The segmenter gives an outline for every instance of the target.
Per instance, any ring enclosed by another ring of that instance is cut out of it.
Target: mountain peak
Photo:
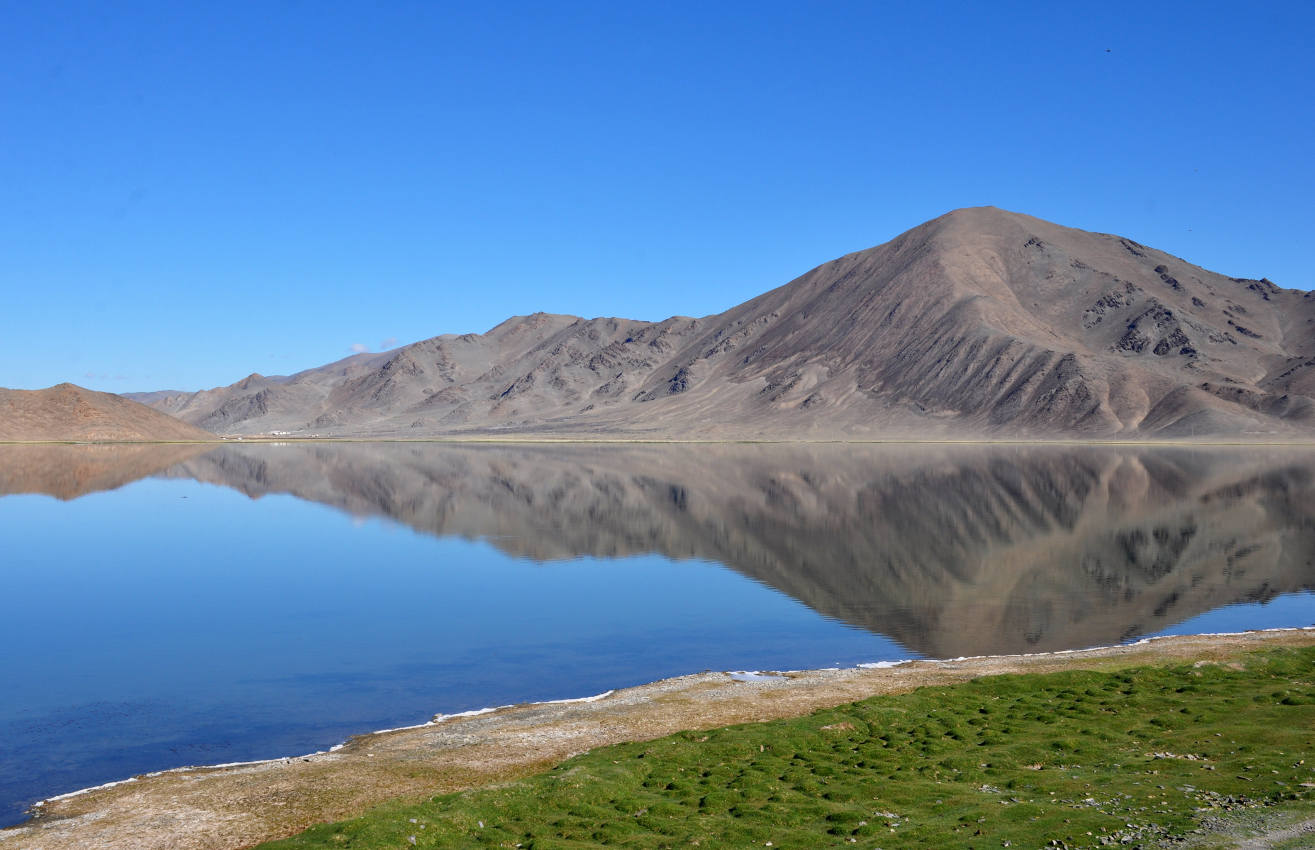
[[[923,227],[939,231],[972,232],[986,234],[999,233],[1017,229],[1032,230],[1038,228],[1055,228],[1060,226],[1035,217],[993,206],[979,206],[954,209],[926,223]],[[915,232],[922,228],[914,228]]]
[[[957,219],[1008,216],[1014,217],[1020,214],[991,205],[981,205],[956,208],[943,214],[939,219]]]

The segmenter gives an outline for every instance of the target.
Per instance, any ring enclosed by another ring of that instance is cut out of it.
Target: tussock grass
[[[870,699],[795,719],[679,734],[654,741],[611,746],[577,757],[544,774],[499,787],[441,796],[417,805],[387,805],[349,821],[321,826],[263,848],[522,847],[538,850],[594,847],[683,848],[941,847],[948,848],[1152,846],[1203,832],[1233,812],[1315,810],[1315,648],[1270,650],[1243,656],[1240,663],[997,676]]]

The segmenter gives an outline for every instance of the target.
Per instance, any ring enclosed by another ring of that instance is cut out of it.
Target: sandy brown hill
[[[214,434],[121,396],[89,390],[69,383],[65,383],[41,390],[14,390],[0,388],[0,441],[185,441],[214,440]]]
[[[1102,436],[1127,437],[1235,434],[1309,437],[1315,426],[1315,298],[1266,281],[1224,277],[1125,238],[1077,230],[989,207],[952,211],[880,246],[842,257],[720,315],[651,322],[538,314],[510,319],[483,335],[439,336],[380,355],[364,355],[285,378],[250,377],[234,385],[200,393],[140,396],[160,409],[215,431],[411,436],[497,433],[679,437]]]

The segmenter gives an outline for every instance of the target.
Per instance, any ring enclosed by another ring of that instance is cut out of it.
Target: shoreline
[[[848,668],[784,671],[729,671],[692,674],[585,697],[484,708],[433,717],[424,723],[363,733],[321,752],[221,765],[170,768],[57,795],[33,804],[32,819],[0,831],[0,848],[194,848],[234,850],[295,833],[315,823],[346,818],[391,799],[424,797],[512,780],[544,770],[569,757],[611,743],[651,739],[675,732],[791,717],[880,694],[998,674],[1133,666],[1191,660],[1219,662],[1241,652],[1268,646],[1315,645],[1315,626],[1230,633],[1148,637],[1129,644],[1016,655],[872,662]]]
[[[508,709],[596,702],[615,693],[619,689],[610,689],[592,696],[503,704],[432,716],[430,720],[419,723],[361,732],[325,749],[302,754],[202,765],[185,765],[153,771],[78,789],[42,799],[32,804],[29,813],[34,816],[49,803],[60,802],[87,794],[173,773],[218,770],[284,762],[321,756],[339,751],[351,743],[374,736],[422,729],[452,720],[481,716]],[[732,681],[741,683],[769,681],[775,678],[811,673],[853,670],[887,670],[914,663],[939,664],[1033,658],[1089,653],[1121,647],[1135,647],[1157,641],[1182,637],[1227,638],[1253,634],[1292,632],[1315,632],[1315,625],[1305,627],[1284,627],[1236,632],[1202,633],[1195,635],[1162,635],[1145,637],[1131,643],[1034,653],[995,655],[962,656],[944,659],[906,659],[859,663],[850,668],[834,667],[776,671],[770,670],[706,671],[728,676]],[[685,675],[639,684],[631,688],[643,688],[700,674]],[[0,829],[0,840],[4,840],[4,830],[29,826],[29,821]]]
[[[169,774],[196,771],[210,771],[302,760],[337,752],[358,739],[414,730],[436,725],[447,721],[479,716],[521,706],[549,706],[565,704],[594,702],[615,693],[614,688],[593,696],[500,705],[447,714],[436,714],[429,720],[421,723],[375,730],[359,733],[326,749],[295,755],[204,765],[186,765],[158,770],[71,791],[39,800],[29,808],[29,816],[35,818],[47,804],[60,802],[103,790]],[[0,828],[0,841],[4,841],[6,829],[17,829],[31,824],[29,820],[11,827]]]

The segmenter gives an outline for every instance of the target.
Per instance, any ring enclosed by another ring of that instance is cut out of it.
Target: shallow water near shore
[[[6,613],[0,628],[0,823],[16,823],[37,799],[153,770],[283,756],[324,749],[354,734],[490,705],[569,698],[695,671],[798,669],[910,658],[1048,651],[1135,640],[1148,635],[1313,625],[1315,615],[1315,451],[1022,447],[736,446],[450,446],[425,444],[170,447],[0,446],[0,531],[7,546],[0,578]]]

